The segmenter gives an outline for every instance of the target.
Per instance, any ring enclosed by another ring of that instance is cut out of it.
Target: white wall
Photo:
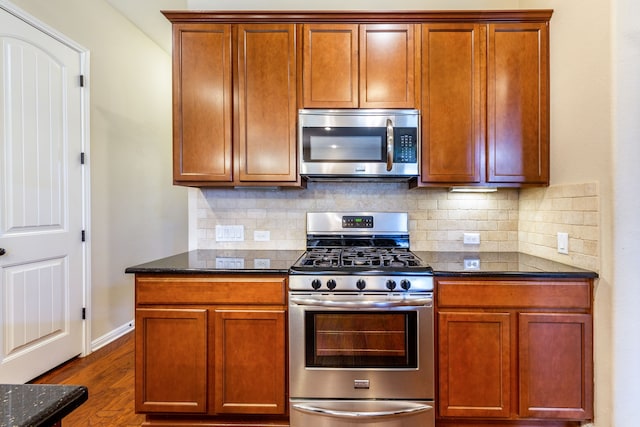
[[[640,161],[640,22],[640,4],[634,0],[614,0],[613,5],[613,112],[613,141],[614,219],[613,224],[614,250],[613,325],[612,331],[613,337],[613,415],[611,426],[622,427],[638,425],[637,403],[640,399],[640,289],[638,285],[638,262],[640,258],[640,169],[638,165]]]
[[[171,57],[103,0],[57,0],[53,1],[15,0],[14,4],[63,34],[90,50],[91,69],[89,77],[90,103],[91,226],[88,234],[91,247],[91,303],[89,313],[92,341],[99,345],[109,340],[115,332],[125,330],[134,315],[133,276],[124,274],[125,267],[187,250],[187,189],[172,186],[171,167]]]

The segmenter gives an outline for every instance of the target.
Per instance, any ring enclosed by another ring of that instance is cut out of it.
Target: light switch
[[[564,254],[568,254],[568,249],[569,251],[568,244],[569,244],[568,233],[564,232],[558,232],[557,235],[557,249],[558,253]]]

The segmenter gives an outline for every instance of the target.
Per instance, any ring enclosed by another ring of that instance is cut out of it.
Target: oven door
[[[432,293],[386,293],[378,294],[356,293],[351,294],[291,292],[289,297],[290,381],[290,394],[292,398],[387,399],[405,399],[422,400],[434,398],[433,325]]]

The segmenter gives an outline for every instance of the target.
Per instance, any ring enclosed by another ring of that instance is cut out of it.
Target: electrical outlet
[[[244,268],[244,258],[222,257],[216,257],[216,268],[223,269],[240,269]]]
[[[478,233],[464,233],[463,238],[463,244],[468,245],[479,245],[480,243],[480,234]]]
[[[564,232],[558,232],[557,235],[557,249],[558,253],[563,254],[568,254],[569,249],[568,246],[569,244],[568,233]]]
[[[476,258],[465,258],[464,261],[464,270],[478,270],[480,267],[480,259]]]
[[[254,260],[254,267],[257,268],[262,268],[266,269],[270,268],[270,259],[263,259],[257,258],[255,259]]]
[[[270,239],[270,231],[266,230],[257,230],[255,231],[254,232],[254,241],[269,241]]]
[[[216,241],[222,242],[239,241],[244,241],[244,225],[216,225]]]

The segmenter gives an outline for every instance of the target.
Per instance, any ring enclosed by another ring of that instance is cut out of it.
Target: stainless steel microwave
[[[420,115],[418,110],[397,110],[366,109],[342,110],[303,109],[299,110],[298,131],[300,166],[300,175],[310,180],[351,179],[373,179],[392,178],[407,180],[418,175],[420,136],[419,126]]]

